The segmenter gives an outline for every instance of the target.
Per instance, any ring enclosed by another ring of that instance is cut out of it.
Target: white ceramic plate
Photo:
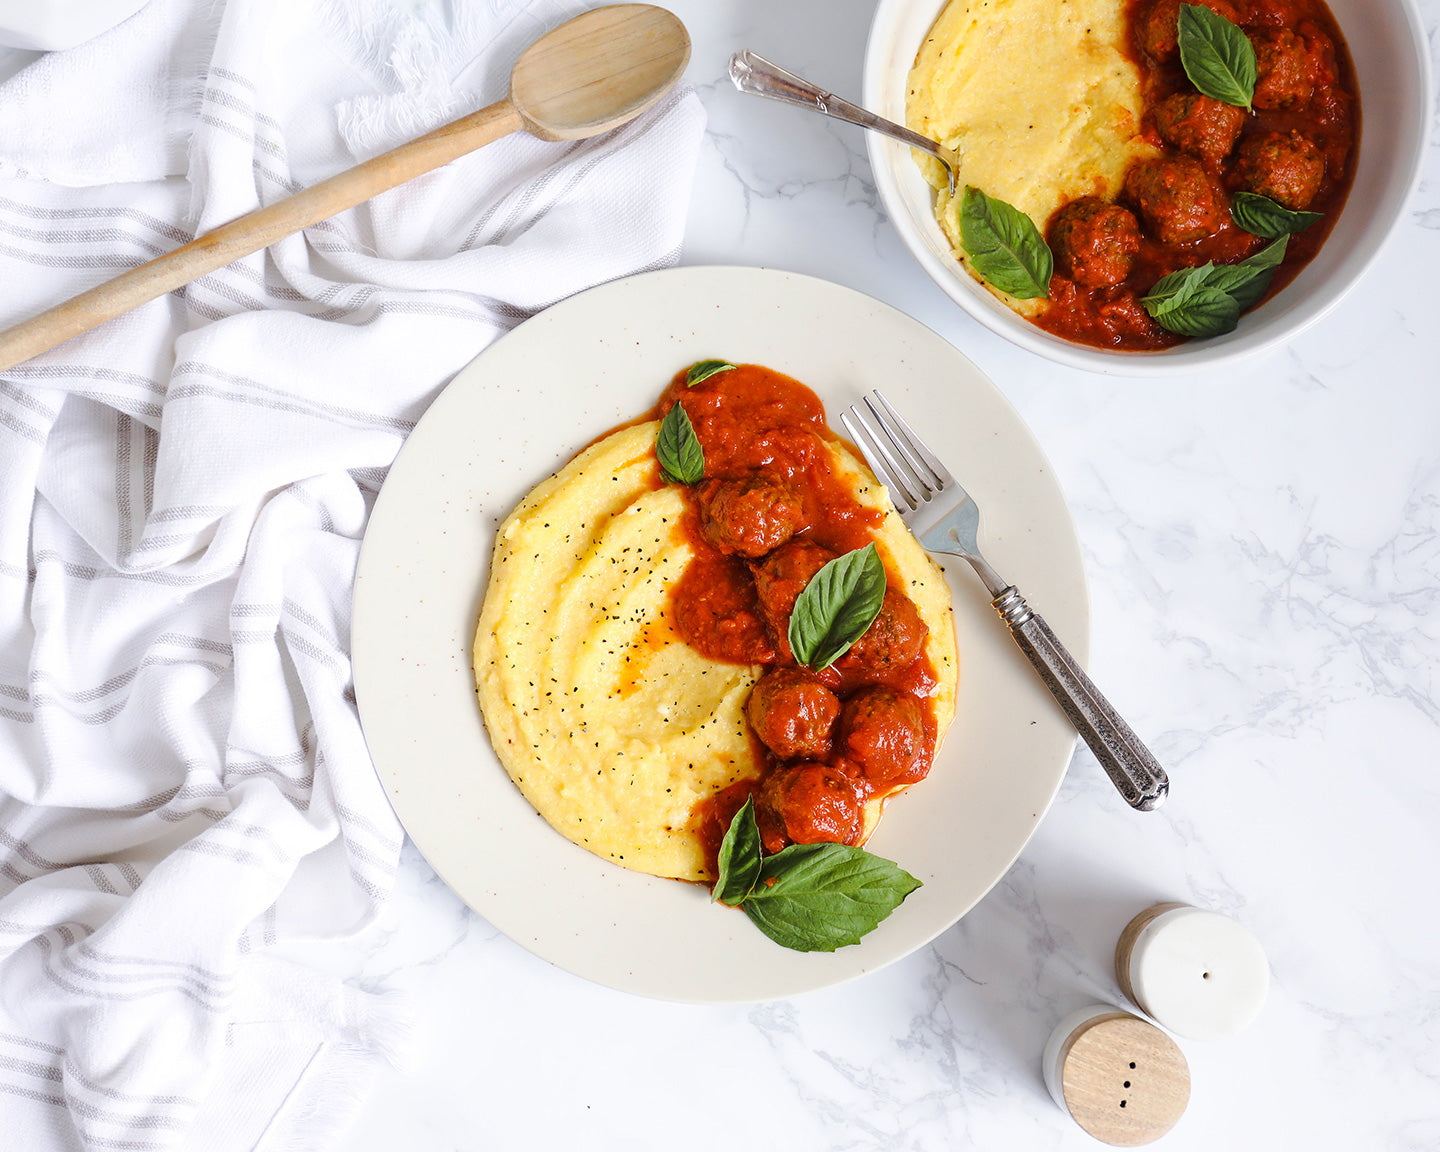
[[[1056,792],[1074,748],[1074,733],[1011,640],[966,564],[949,564],[961,665],[957,717],[927,781],[892,802],[869,848],[900,863],[924,885],[864,941],[831,954],[791,952],[773,944],[740,913],[711,904],[704,887],[629,872],[576,847],[544,823],[512,784],[488,745],[470,671],[472,641],[497,524],[528,490],[595,437],[647,410],[676,371],[705,357],[760,363],[798,378],[818,391],[836,428],[840,410],[877,385],[932,441],[982,506],[982,542],[997,568],[1020,587],[1082,661],[1088,648],[1088,609],[1081,557],[1069,512],[1040,449],[1005,399],[973,365],[936,334],[885,304],[831,283],[782,272],[742,267],[696,267],[639,275],[585,292],[538,315],[487,349],[437,399],[409,438],[380,494],[364,543],[356,586],[353,655],[360,714],[376,767],[405,829],[436,871],[469,906],[528,950],[600,984],[653,997],[692,1002],[741,1002],[784,997],[855,978],[912,952],[954,923],[997,882],[1026,843]]]

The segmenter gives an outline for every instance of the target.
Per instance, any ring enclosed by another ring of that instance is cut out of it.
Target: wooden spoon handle
[[[246,214],[163,255],[64,302],[0,334],[0,372],[10,368],[104,322],[315,223],[354,206],[525,126],[521,115],[507,98],[444,126],[271,205]]]

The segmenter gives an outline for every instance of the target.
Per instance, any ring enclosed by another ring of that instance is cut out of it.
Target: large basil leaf
[[[856,847],[831,843],[791,845],[772,856],[764,857],[752,800],[748,798],[731,822],[719,851],[719,872],[711,899],[743,910],[762,932],[786,948],[803,951],[829,951],[858,941],[887,917],[921,882],[892,862]]]
[[[1140,302],[1148,314],[1167,330],[1191,337],[1201,338],[1224,334],[1236,328],[1240,313],[1257,303],[1268,287],[1275,269],[1283,260],[1288,240],[1283,236],[1251,256],[1235,264],[1217,266],[1212,263],[1171,273],[1160,279]]]
[[[1161,278],[1140,302],[1153,317],[1156,310],[1167,310],[1183,306],[1186,299],[1205,283],[1214,268],[1213,262],[1201,266],[1177,270]]]
[[[963,193],[960,212],[962,246],[976,272],[996,288],[1019,299],[1046,298],[1054,265],[1052,253],[1030,217],[1004,201],[990,197],[979,189],[967,185]]]
[[[676,403],[662,420],[657,433],[656,453],[664,479],[670,483],[693,485],[705,476],[703,452],[689,417],[682,404]]]
[[[887,917],[921,882],[892,862],[859,848],[831,843],[792,845],[763,860],[758,884],[741,906],[760,930],[782,946],[799,951],[828,951],[857,942]]]
[[[718,875],[712,894],[712,900],[737,907],[752,893],[760,877],[762,846],[754,811],[753,798],[748,798],[735,815],[722,841],[718,856]]]
[[[1194,287],[1180,301],[1173,300],[1167,305],[1154,309],[1150,313],[1155,320],[1168,330],[1186,336],[1200,338],[1216,336],[1234,330],[1238,323],[1240,307],[1234,296],[1218,288],[1202,284]]]
[[[1256,304],[1269,287],[1275,268],[1283,261],[1289,237],[1283,236],[1237,264],[1216,266],[1206,283],[1228,293],[1234,298],[1242,311]]]
[[[1244,191],[1235,193],[1230,206],[1231,215],[1237,225],[1253,235],[1273,239],[1303,230],[1324,218],[1321,213],[1288,209],[1269,197]]]
[[[874,543],[830,560],[813,576],[795,602],[788,628],[788,641],[797,661],[815,670],[823,669],[844,653],[870,627],[882,606],[886,585],[885,572]]]
[[[1182,65],[1189,79],[1200,92],[1217,100],[1249,110],[1252,104],[1257,75],[1257,62],[1253,46],[1243,30],[1224,17],[1202,5],[1180,4],[1177,36]]]

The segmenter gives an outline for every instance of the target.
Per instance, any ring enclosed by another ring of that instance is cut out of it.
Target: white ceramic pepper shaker
[[[1118,940],[1115,957],[1116,976],[1125,995],[1164,1029],[1191,1040],[1215,1040],[1235,1035],[1253,1021],[1263,1004],[1269,988],[1269,965],[1262,947],[1248,928],[1221,914],[1179,903],[1160,903],[1140,913],[1127,926]]]

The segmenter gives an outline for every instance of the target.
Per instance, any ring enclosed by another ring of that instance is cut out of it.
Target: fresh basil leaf
[[[735,369],[736,366],[722,360],[711,359],[698,362],[689,368],[686,375],[686,387],[693,387],[717,374]]]
[[[1257,78],[1257,63],[1253,46],[1243,30],[1223,16],[1202,5],[1180,4],[1177,36],[1182,65],[1189,79],[1200,92],[1214,99],[1250,110]]]
[[[872,543],[829,561],[811,579],[800,594],[792,611],[788,629],[789,644],[798,662],[817,671],[826,667],[845,652],[872,624],[882,606],[886,585],[885,573],[876,546]]]
[[[1269,287],[1274,275],[1273,269],[1267,268],[1261,270],[1242,284],[1228,290],[1242,313],[1256,305],[1265,294]]]
[[[704,477],[703,451],[687,412],[681,404],[676,403],[662,420],[657,435],[656,452],[663,476],[667,483],[694,484]]]
[[[760,878],[762,859],[761,840],[754,812],[753,798],[747,798],[744,804],[734,816],[721,844],[718,856],[718,875],[712,894],[712,900],[737,907],[750,896]]]
[[[1264,295],[1273,277],[1274,270],[1283,260],[1288,243],[1288,236],[1282,236],[1237,264],[1217,266],[1207,281],[1210,286],[1219,288],[1234,297],[1242,312],[1251,307]]]
[[[752,799],[748,798],[732,820],[721,845],[712,900],[743,909],[758,928],[778,944],[798,951],[828,951],[857,942],[890,914],[921,882],[890,861],[855,847],[831,843],[791,845],[772,856],[764,856]]]
[[[1283,236],[1251,256],[1235,264],[1217,266],[1212,263],[1171,273],[1160,279],[1140,302],[1148,314],[1168,330],[1191,337],[1205,337],[1223,334],[1235,328],[1240,313],[1252,306],[1263,296],[1270,283],[1275,269],[1283,260],[1289,238]]]
[[[1239,227],[1256,236],[1273,239],[1303,230],[1322,219],[1323,213],[1288,209],[1271,198],[1254,193],[1244,191],[1235,193],[1230,206],[1232,218]]]
[[[1265,269],[1272,269],[1279,266],[1283,261],[1288,245],[1288,236],[1283,236],[1276,239],[1270,244],[1241,261],[1241,266]]]
[[[888,916],[921,882],[891,861],[854,847],[830,843],[792,845],[762,861],[759,881],[741,906],[758,928],[778,944],[799,951],[828,951],[857,942]]]
[[[1019,299],[1046,298],[1053,269],[1053,256],[1031,218],[1006,202],[990,197],[978,188],[967,186],[963,193],[960,215],[962,245],[976,272],[997,289]]]
[[[1154,310],[1181,306],[1194,291],[1205,284],[1214,267],[1213,262],[1204,265],[1177,270],[1161,278],[1140,302],[1153,317]]]
[[[1178,304],[1174,298],[1165,305],[1150,311],[1151,316],[1163,327],[1172,332],[1191,337],[1211,337],[1232,331],[1237,325],[1241,309],[1235,297],[1222,289],[1202,284],[1194,287]]]

